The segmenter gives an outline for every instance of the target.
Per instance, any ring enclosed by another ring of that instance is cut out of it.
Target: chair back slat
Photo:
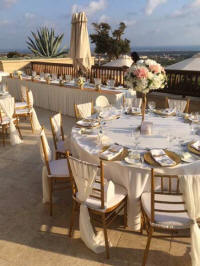
[[[171,196],[170,201],[166,198],[162,197],[159,199],[155,196],[157,195],[161,195],[168,196],[166,195],[177,196],[182,196],[182,193],[179,192],[179,180],[177,175],[172,175],[156,174],[154,173],[154,169],[151,169],[151,221],[153,224],[155,217],[155,212],[166,213],[183,213],[188,211],[184,207],[183,209],[184,201],[182,200],[178,200],[177,202],[177,197],[172,198]],[[182,208],[179,209],[177,208],[174,209],[173,206],[178,206],[179,204]],[[167,181],[165,186],[165,180]]]

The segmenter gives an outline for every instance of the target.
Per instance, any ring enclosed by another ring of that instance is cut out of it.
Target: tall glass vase
[[[147,103],[147,99],[146,94],[143,94],[142,99],[142,123],[144,120],[145,116],[145,112]]]

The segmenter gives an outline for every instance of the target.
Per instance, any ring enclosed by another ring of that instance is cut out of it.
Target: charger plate
[[[124,160],[124,158],[128,156],[128,149],[127,148],[123,148],[123,151],[115,157],[112,159],[108,161],[120,161]],[[102,152],[103,152],[110,148],[110,146],[105,146],[102,148]],[[108,160],[105,159],[101,159],[106,161]]]
[[[144,158],[145,162],[152,166],[157,167],[172,167],[178,165],[181,161],[181,157],[177,154],[171,151],[164,149],[165,152],[168,156],[170,158],[174,161],[174,165],[166,166],[162,166],[157,162],[155,161],[150,152],[146,152],[144,155]]]
[[[176,112],[175,112],[168,114],[163,112],[163,111],[156,109],[152,111],[155,112],[153,113],[160,115],[160,116],[164,116],[168,117],[171,116],[175,116],[176,114]]]
[[[191,146],[194,142],[195,141],[188,143],[188,145],[187,146],[189,151],[195,154],[200,155],[200,151],[197,150]]]

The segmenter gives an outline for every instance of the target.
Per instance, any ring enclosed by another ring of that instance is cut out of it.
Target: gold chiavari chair
[[[108,226],[113,222],[121,211],[124,210],[124,227],[128,226],[127,225],[127,192],[125,188],[119,185],[115,184],[115,193],[114,197],[107,202],[105,200],[105,184],[104,186],[106,180],[104,176],[104,168],[103,161],[100,161],[100,165],[96,165],[84,162],[76,159],[70,156],[68,151],[67,156],[68,164],[70,175],[72,179],[72,197],[73,199],[72,212],[69,231],[69,236],[72,237],[73,235],[73,231],[75,216],[81,204],[77,196],[78,191],[77,188],[72,169],[69,162],[75,160],[79,164],[86,164],[95,167],[97,167],[100,172],[99,176],[97,175],[94,182],[93,186],[92,193],[88,198],[85,203],[88,208],[92,224],[94,229],[94,225],[96,224],[103,228],[105,241],[106,253],[107,258],[109,258],[109,244],[107,230]],[[80,173],[81,175],[84,173]]]
[[[74,104],[74,109],[76,120],[82,119],[86,118],[90,116],[94,113],[94,107],[93,102],[89,102],[89,103],[78,104]]]
[[[142,218],[141,229],[141,234],[145,225],[148,237],[146,247],[144,254],[142,266],[146,265],[151,240],[153,233],[156,229],[163,230],[167,232],[172,234],[173,232],[182,231],[190,228],[191,220],[188,215],[184,203],[182,196],[179,189],[179,180],[177,175],[167,175],[155,174],[153,168],[151,171],[151,192],[144,192],[141,197]]]
[[[167,97],[165,99],[165,107],[168,108],[170,107],[170,104],[173,108],[176,107],[177,111],[184,112],[182,113],[187,113],[189,112],[190,100],[190,99],[185,100],[175,99],[171,99]]]
[[[66,157],[67,147],[66,149],[65,142],[64,133],[62,121],[62,117],[61,113],[58,113],[50,118],[50,121],[53,138],[54,145],[55,151],[55,158],[57,159],[61,158]]]
[[[40,135],[42,147],[43,154],[42,152],[42,159],[44,162],[46,166],[48,178],[50,195],[50,216],[52,216],[53,210],[53,206],[52,202],[53,196],[53,192],[60,190],[71,188],[71,178],[69,174],[68,164],[67,159],[53,160],[52,159],[51,151],[49,146],[48,143],[44,129],[43,127]]]

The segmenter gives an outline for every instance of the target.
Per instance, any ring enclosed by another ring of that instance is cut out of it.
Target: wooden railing
[[[163,92],[181,95],[184,96],[195,96],[200,97],[200,71],[195,71],[177,70],[166,70],[167,75],[168,79],[168,85],[163,91]]]
[[[96,66],[92,66],[91,71],[88,77],[86,78],[90,78],[91,82],[94,82],[94,78],[101,78],[102,83],[104,84],[109,79],[115,79],[116,83],[116,85],[125,85],[124,82],[124,74],[127,69],[127,67],[114,67]],[[62,76],[66,75],[70,75],[74,78],[75,77],[77,77],[77,73],[75,69],[72,64],[68,64],[40,62],[36,61],[32,62],[32,70],[37,72],[38,73],[44,72],[45,73],[54,73],[58,74],[58,76],[62,75]]]
[[[196,96],[200,97],[200,71],[171,70],[166,70],[168,78],[168,86],[163,90],[159,90],[162,92],[181,95],[184,96]],[[90,78],[91,82],[94,82],[94,78],[101,78],[103,84],[105,84],[108,79],[115,79],[117,85],[124,85],[124,76],[127,69],[126,67],[118,67],[96,66],[92,66],[90,74],[87,78]],[[38,73],[44,72],[45,73],[55,73],[62,76],[67,75],[72,75],[72,78],[77,77],[77,73],[72,64],[68,64],[40,62],[34,61],[32,64],[32,69]]]

